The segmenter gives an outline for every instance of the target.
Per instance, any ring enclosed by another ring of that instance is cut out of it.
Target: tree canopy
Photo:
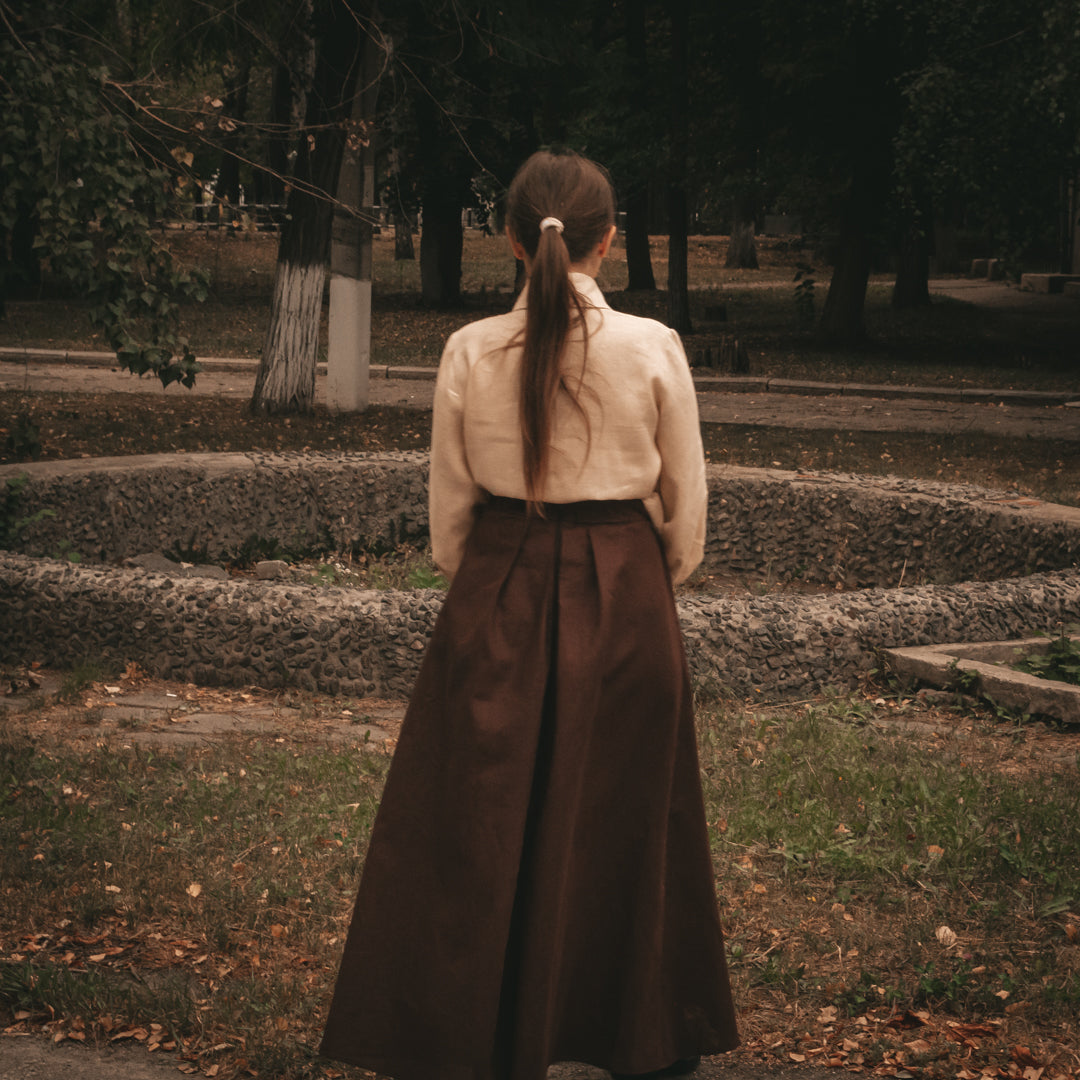
[[[197,368],[193,352],[177,328],[177,301],[206,295],[201,275],[175,269],[168,250],[153,237],[152,224],[167,212],[178,191],[177,158],[165,160],[161,145],[145,138],[129,109],[129,91],[112,76],[105,52],[60,23],[52,6],[46,5],[17,17],[9,8],[1,11],[9,33],[0,39],[0,131],[0,301],[12,289],[35,281],[39,259],[46,258],[52,275],[91,301],[90,317],[102,330],[124,366],[139,374],[152,370],[166,385],[175,380],[191,386]]]
[[[336,169],[313,149],[347,136],[350,60],[376,35],[382,52],[378,106],[371,123],[383,190],[403,222],[422,212],[423,299],[440,305],[460,302],[461,208],[496,205],[517,163],[540,144],[569,143],[610,166],[625,211],[631,287],[653,287],[647,234],[667,230],[676,257],[687,227],[725,227],[752,245],[752,222],[770,208],[794,212],[836,268],[819,329],[827,336],[854,341],[861,335],[863,299],[870,270],[896,260],[898,301],[920,302],[936,223],[951,222],[979,234],[1017,270],[1035,259],[1067,259],[1062,191],[1080,175],[1080,24],[1074,0],[976,0],[961,7],[924,0],[763,0],[755,5],[645,0],[555,0],[540,13],[523,0],[462,6],[457,0],[404,0],[380,13],[343,0],[184,0],[167,8],[141,0],[0,1],[0,297],[35,286],[39,266],[92,301],[93,316],[126,367],[190,385],[198,364],[176,325],[177,302],[202,295],[204,282],[174,268],[151,225],[210,193],[225,213],[236,213],[240,190],[275,201],[307,197],[312,220],[329,221],[312,208],[335,197]],[[686,312],[673,303],[672,318],[686,329]],[[330,48],[336,84],[324,85]],[[674,259],[670,286],[682,291]]]

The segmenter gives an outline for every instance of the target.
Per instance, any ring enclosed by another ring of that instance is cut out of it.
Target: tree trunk
[[[942,215],[935,218],[933,236],[933,247],[936,273],[952,273],[960,268],[960,263],[958,243],[958,228],[952,221]]]
[[[325,255],[307,260],[283,261],[279,255],[272,301],[272,314],[265,341],[251,405],[252,411],[275,415],[310,412],[314,403],[316,362],[325,278]]]
[[[693,329],[689,309],[688,282],[688,256],[687,205],[685,188],[679,184],[670,184],[668,192],[669,239],[668,297],[668,325],[682,335],[691,333]]]
[[[668,325],[681,334],[692,333],[688,292],[688,207],[686,187],[688,147],[688,110],[689,104],[688,55],[689,13],[688,0],[673,0],[670,10],[672,25],[670,67],[671,82],[670,143],[667,188],[667,203],[669,226]]]
[[[929,240],[924,230],[915,222],[903,232],[897,258],[897,270],[892,299],[892,306],[899,309],[929,306],[931,302],[928,285],[929,277]]]
[[[742,218],[736,214],[733,218],[727,254],[724,267],[743,269],[759,269],[759,264],[756,252],[755,225],[752,216],[750,219]]]
[[[752,188],[753,181],[749,178],[742,180],[742,189],[733,202],[731,231],[725,264],[726,268],[747,269],[759,269],[759,264],[756,250],[755,231],[755,217],[758,210],[758,201]],[[752,151],[745,149],[742,155],[745,160],[752,159]]]
[[[380,134],[380,140],[386,149],[390,210],[390,214],[394,229],[395,245],[395,261],[416,260],[413,236],[417,225],[415,208],[408,179],[404,177],[407,159],[403,149],[407,142],[407,134],[404,129],[401,101],[391,103],[389,108],[385,109]],[[386,34],[383,39],[387,50],[386,67],[391,68],[394,59],[395,39],[392,34]],[[410,198],[406,200],[403,189],[409,190]]]
[[[847,345],[860,343],[865,337],[863,318],[866,291],[870,269],[870,247],[862,228],[849,222],[842,228],[839,254],[830,285],[818,330],[819,337],[826,343]]]
[[[401,207],[400,203],[395,203],[391,211],[394,229],[395,240],[394,261],[415,260],[415,249],[413,239],[414,222],[411,216]]]
[[[458,306],[461,302],[460,284],[463,241],[460,203],[439,198],[424,202],[420,244],[421,293],[423,305],[437,307]]]
[[[251,65],[251,57],[246,53],[234,63],[227,64],[224,79],[226,90],[225,100],[220,120],[229,124],[236,123],[232,130],[223,130],[220,138],[221,158],[216,194],[218,198],[227,202],[234,208],[240,204],[240,164],[238,159],[240,126],[246,118]]]
[[[769,96],[762,73],[763,34],[761,6],[737,3],[733,0],[724,0],[721,20],[726,25],[729,39],[738,42],[738,47],[726,59],[727,76],[731,85],[740,89],[731,107],[732,126],[727,153],[729,183],[733,183],[732,217],[725,267],[734,269],[759,269],[755,237],[755,223],[761,212],[761,180],[759,175],[761,147],[765,141],[763,112]]]
[[[302,125],[307,109],[307,95],[311,88],[315,64],[314,47],[310,31],[312,15],[312,0],[304,0],[279,46],[279,58],[274,70],[271,93],[270,126],[266,149],[268,171],[265,177],[265,187],[257,200],[279,203],[286,201],[290,151],[295,148],[295,134]]]
[[[285,177],[288,171],[289,138],[286,134],[292,111],[293,93],[293,83],[287,63],[282,59],[275,67],[272,80],[270,118],[270,129],[266,143],[266,155],[267,171],[258,175],[257,182],[259,188],[257,202],[278,203],[285,199]]]
[[[41,286],[41,267],[39,255],[32,246],[38,230],[38,223],[35,208],[21,201],[16,207],[14,222],[10,230],[0,230],[0,319],[6,314],[5,300],[20,297],[33,297]]]
[[[437,307],[458,306],[461,302],[460,284],[463,235],[461,212],[468,187],[469,172],[463,162],[458,133],[450,129],[427,96],[421,95],[415,104],[421,151],[421,200],[422,214],[420,241],[421,301],[426,306]]]
[[[253,412],[277,414],[311,411],[314,401],[315,374],[323,292],[333,216],[333,203],[345,141],[345,131],[359,68],[360,30],[352,12],[343,0],[333,0],[319,29],[320,46],[313,89],[309,96],[305,131],[301,132],[295,180],[291,189],[279,245],[275,286],[268,329],[250,407]]]
[[[649,241],[649,185],[646,167],[638,161],[637,174],[630,182],[625,202],[626,216],[625,220],[626,258],[628,273],[628,288],[632,290],[656,290],[656,283],[651,261]],[[649,80],[645,4],[644,0],[626,0],[625,6],[626,47],[633,79],[630,95],[632,112],[645,116],[650,103],[650,96],[654,91]]]
[[[628,271],[628,290],[656,290],[656,284],[651,259],[648,228],[649,210],[647,188],[642,188],[627,196],[625,226],[626,259]]]
[[[1075,274],[1080,274],[1080,170],[1070,182],[1069,187],[1070,200],[1069,198],[1071,222],[1071,256],[1070,273]]]

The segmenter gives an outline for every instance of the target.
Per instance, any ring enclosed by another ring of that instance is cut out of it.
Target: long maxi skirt
[[[552,1061],[580,1061],[627,1074],[655,1070],[680,1059],[732,1049],[738,1042],[714,890],[685,655],[660,541],[640,502],[594,502],[548,507],[542,518],[514,500],[496,499],[482,508],[432,636],[405,720],[375,824],[321,1048],[324,1054],[402,1080],[541,1080]]]

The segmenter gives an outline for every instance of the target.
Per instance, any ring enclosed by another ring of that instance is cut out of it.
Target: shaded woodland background
[[[821,341],[849,346],[864,339],[867,283],[873,271],[896,275],[892,301],[898,307],[926,306],[928,271],[957,271],[974,256],[997,257],[1007,272],[1072,269],[1080,153],[1080,27],[1072,0],[989,0],[956,6],[925,0],[853,0],[732,2],[602,0],[544,5],[405,0],[381,10],[367,0],[184,0],[167,8],[141,0],[78,0],[32,4],[2,2],[0,152],[0,298],[34,296],[50,279],[91,300],[91,314],[126,367],[189,383],[196,371],[194,351],[178,329],[179,307],[206,294],[205,276],[176,265],[150,225],[211,217],[244,229],[274,219],[281,228],[277,271],[327,265],[332,230],[393,224],[400,259],[417,258],[412,238],[419,225],[420,298],[425,307],[453,307],[462,302],[463,221],[499,231],[501,195],[520,160],[539,146],[571,146],[607,164],[620,195],[630,291],[664,291],[666,320],[684,334],[692,329],[687,235],[725,233],[730,267],[757,266],[756,234],[768,220],[805,238],[815,261],[833,268],[827,298],[811,316]],[[348,161],[369,164],[374,207],[354,195],[334,201]],[[668,235],[666,280],[654,272],[648,236]],[[312,308],[270,319],[318,319]]]

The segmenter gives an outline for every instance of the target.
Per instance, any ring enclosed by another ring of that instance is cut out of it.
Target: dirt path
[[[1045,438],[1080,442],[1080,407],[1060,406],[1053,407],[964,402],[917,398],[893,399],[839,395],[811,396],[775,393],[760,394],[707,392],[699,394],[700,415],[704,422],[804,429],[898,431],[916,431],[957,434],[975,432],[1001,436]]]
[[[892,398],[842,394],[838,385],[833,393],[811,394],[806,393],[703,391],[698,395],[702,421],[804,429],[919,431],[947,433],[979,432],[1016,437],[1029,436],[1080,442],[1080,407],[967,402],[940,398]],[[136,393],[163,398],[188,391],[172,387],[165,390],[157,381],[114,369],[72,364],[24,363],[0,362],[0,390],[105,393]],[[425,410],[432,407],[434,383],[431,379],[372,378],[370,385],[371,403]],[[200,373],[191,394],[247,398],[252,390],[254,372],[210,370]],[[316,383],[316,401],[325,402],[326,378],[320,375]]]
[[[702,391],[698,398],[704,422],[794,428],[982,433],[1018,437],[1028,436],[1080,442],[1080,385],[1073,406],[1050,406],[956,400],[956,394],[929,392],[922,397],[892,398],[884,387],[882,396],[845,394],[839,386],[816,393]],[[176,387],[164,388],[151,377],[138,378],[115,367],[31,360],[24,362],[7,359],[0,363],[0,390],[105,393],[136,393],[164,398],[190,392]],[[1025,292],[1001,282],[961,279],[941,279],[930,282],[931,293],[1022,316],[1080,326],[1080,300]],[[432,407],[434,384],[430,378],[371,378],[370,395],[371,404],[423,409]],[[191,394],[249,398],[254,385],[255,361],[243,366],[222,368],[211,363],[200,373]],[[326,402],[326,377],[321,373],[316,382],[316,402]]]
[[[153,377],[138,377],[114,367],[46,362],[23,363],[6,360],[0,362],[0,390],[96,393],[134,393],[156,397],[165,400],[179,395],[216,396],[245,399],[251,396],[255,378],[255,364],[244,370],[221,370],[211,367],[199,373],[194,386],[190,391],[178,386],[165,388]],[[433,405],[434,381],[427,379],[400,379],[372,378],[370,384],[370,403],[377,405],[392,405],[428,409]],[[316,402],[325,403],[326,377],[321,372],[316,381]]]
[[[99,1048],[67,1043],[55,1045],[42,1038],[28,1036],[17,1038],[0,1038],[0,1080],[162,1080],[167,1076],[174,1076],[181,1063],[173,1054],[158,1053],[153,1055],[138,1047]],[[694,1075],[695,1080],[838,1080],[851,1077],[851,1072],[833,1068],[790,1068],[762,1065],[730,1064],[722,1057],[705,1060]],[[610,1074],[595,1067],[573,1063],[564,1063],[551,1067],[547,1080],[610,1080]],[[344,1073],[352,1078],[369,1075],[345,1066]]]
[[[1023,290],[1014,285],[1003,282],[980,279],[951,278],[930,280],[929,285],[930,295],[945,296],[984,307],[1021,314],[1033,315],[1037,314],[1039,318],[1064,324],[1080,322],[1080,301],[1060,294],[1053,295]]]

